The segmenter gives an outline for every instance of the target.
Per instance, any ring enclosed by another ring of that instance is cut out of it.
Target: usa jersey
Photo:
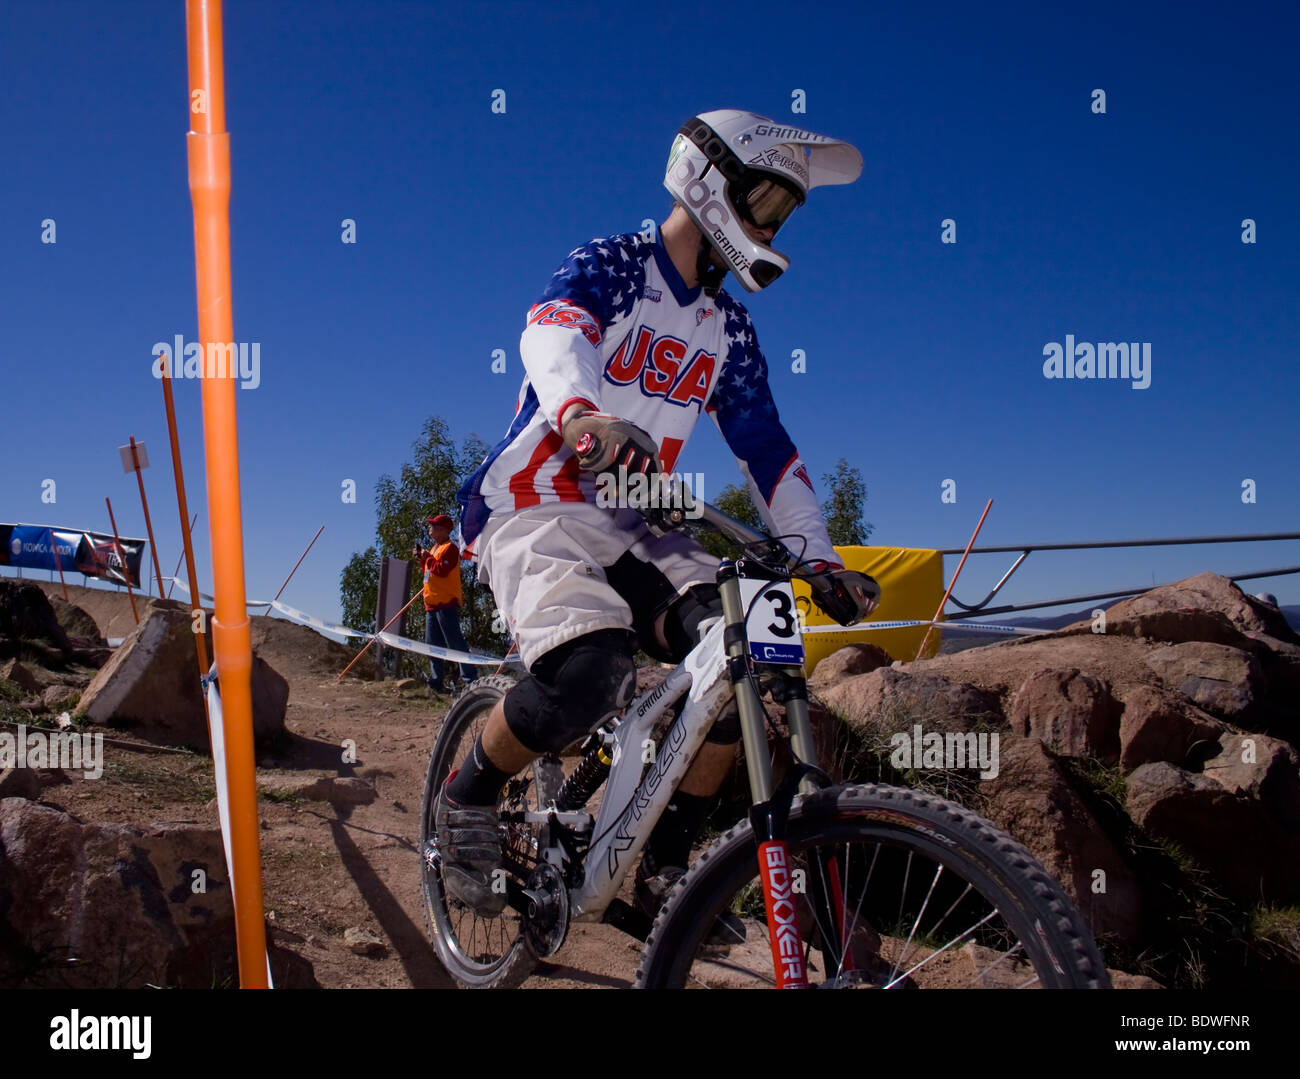
[[[655,230],[650,240],[637,232],[592,241],[571,252],[528,313],[520,347],[525,374],[512,424],[457,495],[462,508],[461,526],[468,556],[490,517],[551,501],[595,502],[595,476],[582,471],[559,433],[558,417],[575,401],[627,420],[646,431],[658,444],[663,471],[672,473],[701,413],[708,412],[737,459],[763,521],[776,533],[807,537],[804,558],[838,563],[806,468],[781,422],[768,385],[767,368],[747,310],[722,289],[710,296],[699,286],[687,289]]]

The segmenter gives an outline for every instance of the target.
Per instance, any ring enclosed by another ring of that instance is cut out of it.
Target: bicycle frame
[[[570,893],[570,912],[575,921],[598,921],[604,915],[670,799],[698,753],[713,722],[734,696],[738,709],[752,801],[755,808],[765,810],[774,796],[762,706],[749,675],[753,662],[744,629],[745,615],[739,584],[745,567],[723,562],[718,575],[724,616],[710,627],[701,641],[661,684],[633,699],[615,733],[614,761],[584,861],[585,882]],[[803,950],[791,900],[790,862],[783,838],[785,812],[750,813],[760,845],[759,860],[764,884],[777,984],[791,987],[807,985],[802,962]],[[800,762],[816,763],[801,668],[782,666],[797,688],[785,702],[793,749]],[[642,752],[657,721],[685,695],[684,709],[665,734],[645,776]],[[816,785],[805,777],[800,787],[807,791]]]
[[[615,896],[653,828],[697,754],[713,722],[731,698],[722,643],[724,624],[720,620],[711,627],[699,645],[672,671],[661,685],[641,694],[628,707],[624,721],[614,730],[616,751],[599,812],[593,827],[593,838],[584,860],[586,875],[582,886],[570,894],[570,910],[575,921],[599,921]],[[645,776],[642,749],[657,721],[686,694],[686,705],[665,735]]]

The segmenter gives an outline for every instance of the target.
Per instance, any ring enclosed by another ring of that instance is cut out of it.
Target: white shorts
[[[500,516],[494,513],[476,544],[479,561],[478,579],[490,587],[499,609],[505,617],[525,665],[530,668],[538,658],[564,642],[601,629],[633,629],[633,614],[627,602],[608,582],[604,570],[630,550],[636,558],[655,565],[679,595],[692,585],[715,582],[719,561],[681,531],[656,538],[636,511],[604,509],[589,503],[549,502]]]

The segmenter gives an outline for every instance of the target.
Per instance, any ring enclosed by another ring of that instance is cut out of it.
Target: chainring
[[[538,958],[547,958],[559,950],[566,938],[570,922],[570,910],[567,886],[559,869],[547,862],[541,862],[529,877],[525,891],[530,901],[523,920],[523,932],[528,946]]]

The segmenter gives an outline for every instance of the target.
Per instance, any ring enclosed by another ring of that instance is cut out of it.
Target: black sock
[[[491,761],[484,750],[481,735],[476,741],[472,750],[447,788],[449,799],[461,806],[495,806],[501,791],[511,774],[498,769]]]
[[[701,830],[713,802],[713,797],[696,796],[678,791],[670,801],[647,842],[646,855],[651,864],[647,868],[654,874],[669,866],[686,868],[691,849]]]

